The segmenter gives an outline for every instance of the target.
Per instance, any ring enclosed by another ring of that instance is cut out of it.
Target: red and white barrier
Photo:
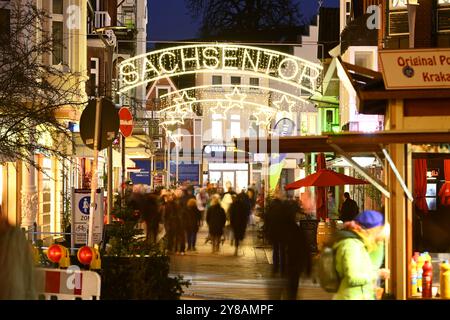
[[[98,273],[92,271],[82,270],[75,266],[73,266],[66,269],[58,269],[38,268],[36,269],[37,291],[40,296],[43,295],[46,300],[54,299],[59,300],[73,300],[77,299],[88,300],[100,300],[101,284],[101,279]]]

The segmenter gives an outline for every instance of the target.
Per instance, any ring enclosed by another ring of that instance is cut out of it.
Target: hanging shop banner
[[[130,172],[130,178],[133,184],[139,184],[150,185],[150,175],[151,161],[147,159],[130,159],[135,163],[135,167],[138,169],[134,172]]]
[[[179,164],[178,165],[178,178],[179,182],[190,182],[196,185],[199,181],[199,164],[187,164],[181,163]],[[176,163],[171,161],[171,173],[175,173],[176,171]]]
[[[269,178],[269,186],[270,192],[275,191],[279,181],[283,167],[284,167],[285,163],[286,153],[281,154],[273,153],[270,155]],[[274,136],[289,136],[293,134],[295,127],[295,123],[291,119],[287,118],[282,118],[275,124],[274,129]]]
[[[386,89],[400,90],[398,89],[446,89],[450,88],[450,49],[441,49],[436,48],[432,49],[389,50],[380,51],[380,59]]]
[[[91,189],[74,189],[72,193],[72,226],[73,230],[72,243],[72,247],[75,245],[85,245],[87,242],[90,210],[91,194]],[[98,244],[102,241],[103,223],[104,219],[103,214],[103,206],[104,198],[102,189],[98,189],[97,192],[96,207],[94,212],[93,231],[93,243]]]

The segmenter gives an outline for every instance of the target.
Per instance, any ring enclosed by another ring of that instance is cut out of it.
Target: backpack
[[[335,262],[336,250],[332,248],[335,243],[341,240],[349,238],[353,238],[360,239],[358,235],[353,232],[344,230],[341,230],[336,232],[333,238],[329,243],[325,244],[319,257],[318,264],[318,270],[319,284],[326,292],[335,293],[338,291],[341,280],[336,269],[336,260]]]

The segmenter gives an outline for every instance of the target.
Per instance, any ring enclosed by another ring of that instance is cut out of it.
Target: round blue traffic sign
[[[89,215],[90,209],[90,196],[86,196],[82,198],[81,198],[78,205],[79,209],[82,214]]]

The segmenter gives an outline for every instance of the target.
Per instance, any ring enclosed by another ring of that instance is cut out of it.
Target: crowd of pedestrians
[[[236,194],[230,183],[226,183],[226,192],[210,188],[200,188],[196,190],[191,185],[172,189],[162,189],[149,193],[143,187],[135,186],[126,201],[139,215],[145,226],[147,240],[151,242],[158,242],[161,238],[165,238],[167,250],[171,253],[183,255],[188,251],[196,251],[197,236],[200,226],[206,224],[208,228],[208,236],[206,240],[212,242],[212,253],[219,253],[221,244],[227,240],[230,244],[235,246],[235,255],[238,255],[239,246],[245,237],[246,229],[256,205],[255,190],[249,189]]]

